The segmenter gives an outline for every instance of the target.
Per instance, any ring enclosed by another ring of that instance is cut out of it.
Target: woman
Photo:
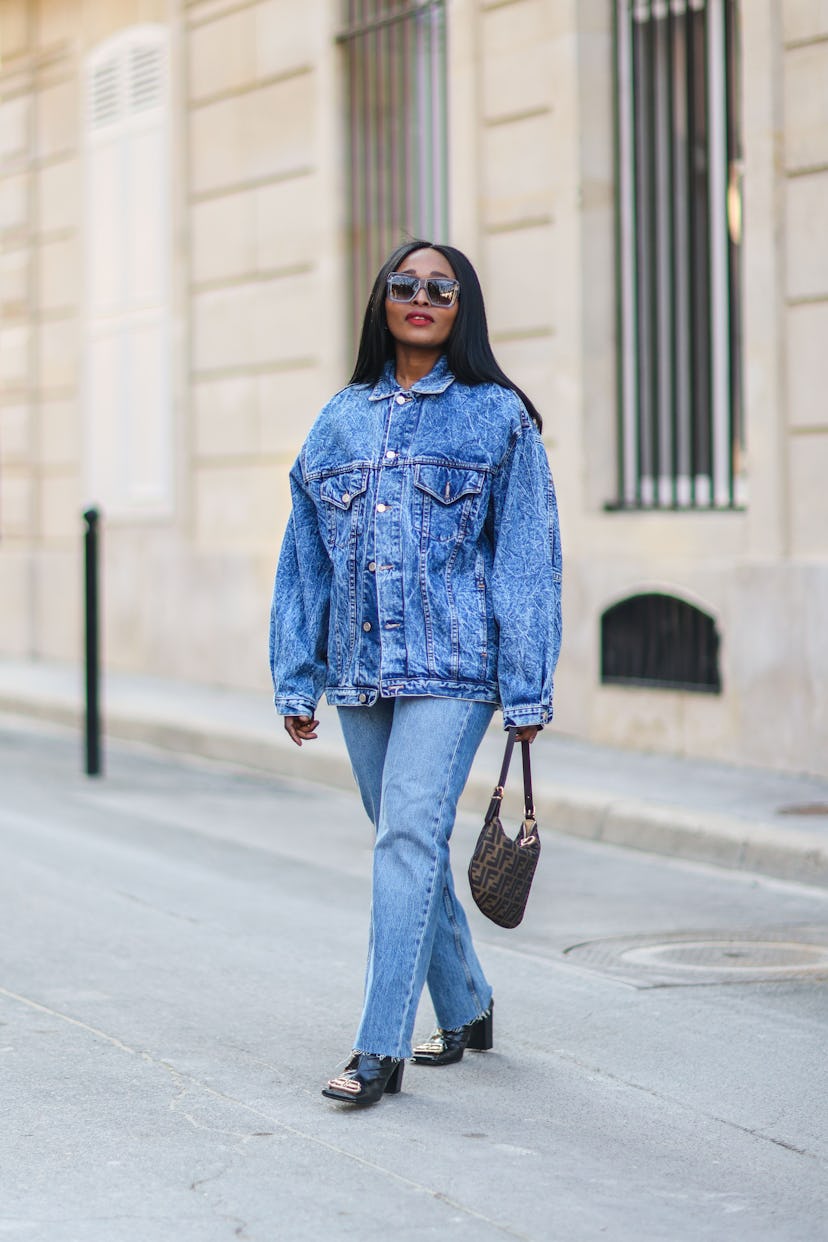
[[[397,249],[380,270],[368,302],[354,375],[320,413],[290,474],[293,506],[274,585],[270,646],[276,709],[297,746],[318,737],[314,711],[323,692],[336,707],[363,804],[376,829],[369,950],[363,1011],[350,1063],[322,1092],[332,1099],[363,1107],[399,1090],[420,996],[427,981],[439,1029],[412,1053],[417,1064],[445,1065],[460,1059],[465,1048],[491,1048],[492,991],[474,950],[467,921],[455,894],[448,858],[457,802],[496,705],[503,708],[504,725],[530,741],[551,716],[553,675],[560,644],[560,546],[554,489],[540,435],[541,418],[527,397],[500,371],[490,347],[480,284],[469,260],[454,247],[414,241]]]

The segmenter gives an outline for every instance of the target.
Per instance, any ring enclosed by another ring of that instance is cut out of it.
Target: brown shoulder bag
[[[529,743],[522,741],[525,816],[517,836],[513,839],[506,834],[500,820],[501,803],[515,740],[515,731],[510,729],[498,784],[495,788],[468,870],[469,881],[473,898],[484,915],[504,928],[515,928],[522,920],[540,853],[540,840],[534,813],[531,779]]]

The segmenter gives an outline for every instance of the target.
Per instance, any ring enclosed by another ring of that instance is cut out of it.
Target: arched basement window
[[[169,32],[163,25],[143,24],[128,28],[93,50],[85,65],[84,190],[85,239],[84,296],[84,361],[85,475],[90,500],[101,503],[110,515],[131,517],[167,515],[172,505],[172,424],[170,358],[171,221],[169,155]]]
[[[688,602],[667,594],[649,593],[630,597],[607,609],[601,617],[601,683],[715,693],[722,691],[719,664],[719,637],[714,620],[711,616]]]

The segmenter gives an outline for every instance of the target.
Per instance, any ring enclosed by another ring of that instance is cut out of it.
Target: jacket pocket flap
[[[329,477],[322,481],[320,487],[320,495],[322,499],[344,510],[349,508],[354,498],[364,492],[367,486],[367,470],[340,473]]]
[[[443,504],[452,504],[464,496],[481,494],[486,476],[480,471],[461,467],[432,465],[416,465],[414,473],[414,484],[421,490]]]

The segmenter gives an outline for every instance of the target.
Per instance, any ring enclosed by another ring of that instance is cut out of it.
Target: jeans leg
[[[367,814],[376,829],[379,819],[382,781],[387,749],[394,717],[394,700],[380,698],[371,707],[342,707],[337,709],[340,723],[355,779]]]
[[[338,708],[338,716],[351,763],[352,769],[367,815],[376,829],[380,815],[382,780],[386,754],[394,717],[394,700],[380,698],[373,706],[360,708],[348,707]],[[373,913],[369,917],[368,950],[365,987],[367,988],[367,974],[372,959],[373,939]]]
[[[456,954],[459,920],[450,918],[444,902],[449,864],[449,842],[459,798],[476,752],[494,711],[491,705],[469,701],[425,697],[395,700],[393,723],[385,755],[372,885],[372,934],[363,1013],[355,1045],[358,1051],[402,1058],[411,1054],[411,1038],[418,1004],[433,955],[435,936],[443,917],[451,931],[450,941],[441,933],[440,962],[451,944]],[[468,961],[457,969],[439,971],[443,990],[452,992],[443,1000],[447,1013],[463,1012],[458,1026],[478,1015],[487,1005],[491,992],[477,964],[478,979],[464,968]],[[464,950],[471,941],[466,927],[460,938]]]
[[[427,982],[438,1026],[453,1031],[483,1015],[491,1003],[492,992],[475,951],[466,915],[456,895],[451,869],[447,868],[445,877]]]

